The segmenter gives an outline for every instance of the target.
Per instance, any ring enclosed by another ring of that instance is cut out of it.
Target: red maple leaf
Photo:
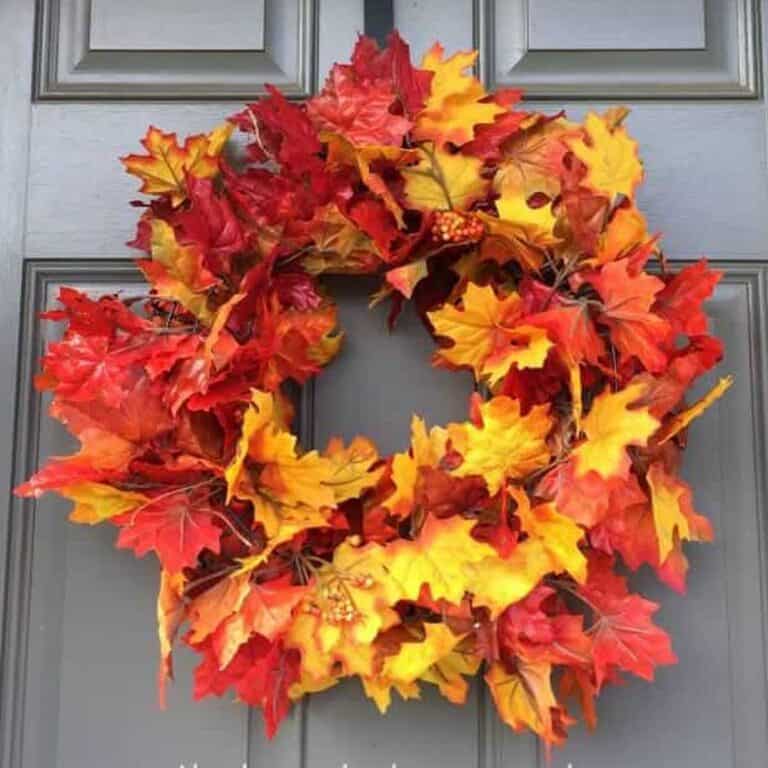
[[[332,70],[321,93],[311,99],[307,104],[308,114],[320,129],[339,133],[354,144],[401,145],[404,136],[411,126],[411,122],[401,115],[394,114],[390,109],[397,96],[385,80],[360,81],[351,66],[335,65]]]
[[[696,263],[688,266],[667,280],[666,285],[657,295],[653,311],[666,319],[675,333],[683,333],[689,335],[702,335],[708,332],[708,319],[702,308],[703,302],[710,297],[722,276],[722,272],[708,269],[706,260],[702,259]]]
[[[198,556],[203,549],[219,552],[221,531],[215,522],[216,516],[215,511],[206,500],[207,493],[188,493],[185,488],[163,493],[136,509],[111,519],[120,529],[116,547],[132,549],[139,558],[152,550],[156,553],[164,569],[174,572],[196,565]]]
[[[613,558],[593,555],[590,559],[588,582],[577,590],[592,612],[592,623],[587,632],[593,643],[592,655],[598,689],[618,671],[631,672],[646,680],[653,680],[655,667],[678,662],[673,652],[668,634],[652,622],[651,617],[658,610],[659,605],[636,594],[630,594],[623,578],[613,572]]]

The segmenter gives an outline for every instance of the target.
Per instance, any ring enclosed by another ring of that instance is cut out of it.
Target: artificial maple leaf
[[[187,641],[195,645],[202,643],[214,632],[225,619],[238,612],[249,593],[249,573],[235,573],[220,580],[214,585],[193,598],[189,603],[188,612],[190,630]],[[222,667],[227,665],[222,663]]]
[[[599,320],[609,327],[612,341],[623,357],[635,357],[640,360],[647,370],[653,373],[661,372],[667,366],[668,358],[662,347],[670,337],[671,327],[665,318],[652,310],[657,295],[665,286],[657,277],[643,273],[636,275],[631,273],[631,263],[629,258],[607,263],[597,272],[585,278],[599,293],[604,305]]]
[[[307,593],[309,586],[290,584],[290,575],[282,578],[262,583],[251,582],[237,609],[217,625],[212,638],[211,645],[218,657],[220,666],[224,667],[233,659],[239,648],[254,635],[259,635],[273,642],[287,630],[292,619],[294,611]]]
[[[731,387],[734,381],[732,376],[728,376],[721,379],[702,397],[689,407],[673,416],[665,421],[655,437],[655,442],[660,445],[666,442],[686,428],[692,421],[703,413]]]
[[[585,260],[585,263],[600,265],[625,257],[636,247],[644,243],[648,238],[645,219],[641,213],[632,205],[622,205],[615,210],[599,237],[594,258]]]
[[[597,688],[601,687],[605,680],[610,678],[614,670],[625,670],[647,680],[653,680],[655,667],[659,665],[676,663],[677,659],[671,648],[669,635],[652,622],[651,616],[658,609],[658,605],[637,595],[628,592],[624,579],[611,571],[611,559],[594,557],[590,563],[588,583],[579,589],[593,613],[593,622],[587,631],[593,642],[592,652]]]
[[[515,662],[513,671],[509,671],[502,662],[494,662],[484,676],[489,687],[501,719],[514,730],[519,732],[527,728],[531,730],[548,743],[560,744],[564,739],[564,732],[560,726],[565,721],[564,714],[560,709],[551,686],[552,665],[541,661],[528,662],[521,659]]]
[[[522,416],[519,401],[505,396],[496,396],[479,406],[480,424],[467,423],[455,427],[451,433],[456,448],[463,457],[463,461],[453,472],[458,476],[478,475],[483,477],[491,494],[497,493],[505,481],[519,479],[545,466],[550,461],[550,452],[545,441],[553,423],[548,405],[535,406],[526,414]]]
[[[313,510],[335,506],[335,496],[331,483],[334,472],[333,462],[314,451],[301,455],[297,454],[296,437],[284,429],[276,412],[274,395],[253,389],[251,402],[243,417],[242,431],[234,457],[225,470],[228,501],[239,493],[243,487],[240,482],[247,460],[259,467],[257,486],[263,488],[268,500],[272,499],[287,507],[304,505]],[[259,520],[266,525],[268,536],[274,536],[279,528],[279,516],[276,520],[269,516]],[[260,511],[268,512],[270,507],[266,504]],[[252,494],[245,492],[246,499]]]
[[[278,89],[268,83],[266,87],[267,96],[256,103],[249,104],[244,111],[229,118],[243,132],[254,135],[254,140],[247,148],[249,159],[259,163],[272,159],[280,163],[281,171],[292,177],[317,174],[323,166],[318,157],[322,148],[315,128],[307,114],[306,105],[289,102]]]
[[[545,575],[561,568],[560,562],[554,562],[551,552],[539,537],[532,537],[515,545],[510,554],[504,557],[495,554],[466,567],[466,587],[471,594],[473,606],[486,608],[492,618],[496,618],[510,605],[526,597],[540,582]]]
[[[491,286],[482,287],[470,281],[461,297],[462,305],[460,310],[451,304],[445,304],[441,309],[426,313],[437,335],[452,340],[454,345],[436,352],[436,360],[445,360],[454,365],[472,367],[477,381],[486,376],[493,387],[504,376],[511,366],[515,364],[519,368],[537,368],[543,365],[552,344],[548,339],[545,331],[525,325],[514,325],[522,312],[520,296],[514,292],[500,300]]]
[[[391,461],[391,479],[395,489],[382,500],[382,505],[388,509],[395,517],[404,518],[412,511],[418,489],[419,469],[423,467],[436,467],[443,457],[446,451],[448,436],[445,429],[437,427],[427,430],[425,423],[419,416],[413,416],[411,423],[411,446],[409,451],[395,454]]]
[[[279,641],[272,644],[268,653],[251,665],[249,670],[239,681],[236,688],[238,698],[247,704],[261,709],[265,724],[265,731],[268,738],[273,738],[282,720],[287,716],[291,706],[289,691],[298,680],[301,660],[299,654],[294,650],[285,648]]]
[[[213,320],[214,315],[208,306],[207,291],[217,283],[216,279],[203,265],[203,254],[196,245],[180,245],[172,227],[163,220],[155,219],[152,223],[152,260],[139,260],[139,265],[159,295],[164,298],[177,301],[202,321],[208,324]]]
[[[435,624],[427,623],[423,625],[423,636],[416,635],[401,644],[397,652],[384,658],[381,671],[377,676],[375,688],[369,686],[366,690],[369,694],[375,690],[376,695],[374,699],[380,712],[384,714],[388,710],[391,699],[390,691],[392,686],[402,689],[422,679],[439,685],[444,680],[443,684],[449,691],[454,690],[447,687],[448,682],[455,687],[459,680],[467,686],[454,662],[450,661],[441,668],[441,662],[446,662],[462,638],[441,622]],[[441,678],[441,671],[447,671],[451,677]]]
[[[373,442],[363,436],[357,436],[345,447],[342,440],[337,437],[331,438],[323,454],[327,458],[332,462],[333,470],[329,478],[326,482],[332,489],[337,503],[358,497],[366,490],[376,485],[383,472],[383,468],[372,469],[379,459],[377,450]]]
[[[587,166],[586,183],[594,191],[611,196],[622,195],[632,200],[636,189],[643,176],[643,169],[637,153],[637,142],[629,138],[622,125],[607,115],[602,117],[590,111],[584,121],[584,138],[566,138],[566,142],[577,158]]]
[[[479,159],[453,154],[446,150],[438,147],[433,148],[423,145],[419,150],[419,159],[417,164],[401,168],[401,172],[405,179],[405,195],[411,207],[425,211],[457,210],[461,211],[468,210],[473,203],[487,193],[488,183],[480,174],[482,163]]]
[[[587,573],[587,562],[578,545],[584,536],[584,531],[570,518],[558,512],[554,504],[549,502],[532,506],[528,495],[521,489],[510,487],[508,491],[517,504],[516,514],[521,522],[522,529],[531,538],[539,541],[551,560],[551,570],[555,572],[567,571],[579,582],[585,581]]]
[[[147,155],[128,155],[120,159],[127,172],[142,179],[141,193],[156,195],[169,195],[173,206],[179,205],[187,195],[185,178],[187,174],[199,178],[211,178],[219,174],[219,157],[232,131],[232,125],[225,123],[207,135],[203,134],[188,137],[182,146],[178,145],[176,133],[165,133],[154,127],[150,127],[141,142],[148,153]]]
[[[424,104],[433,73],[415,68],[411,64],[409,47],[396,30],[388,34],[386,47],[380,51],[378,44],[373,38],[364,36],[359,37],[351,58],[351,67],[363,81],[383,79],[389,81],[406,114],[412,115],[420,111]]]
[[[712,541],[714,537],[709,521],[694,512],[692,501],[692,492],[688,485],[668,472],[660,462],[654,462],[650,467],[646,476],[650,490],[652,510],[659,550],[659,562],[664,564],[677,542],[682,540],[705,541]]]
[[[635,382],[616,392],[606,390],[595,398],[589,411],[582,421],[582,429],[587,438],[572,451],[576,462],[576,474],[580,477],[593,470],[604,478],[610,478],[615,476],[626,477],[630,464],[630,460],[626,450],[629,445],[644,446],[659,426],[659,421],[650,414],[648,407],[631,407],[645,395],[646,387],[642,382]]]
[[[584,665],[589,662],[591,642],[583,631],[583,616],[568,613],[557,600],[556,591],[551,587],[540,585],[522,600],[508,607],[498,619],[498,636],[500,650],[505,658],[522,657],[529,661],[543,661],[553,664]]]
[[[421,153],[415,149],[405,149],[398,146],[372,144],[356,145],[337,134],[326,133],[321,136],[328,146],[328,161],[331,165],[350,166],[356,168],[362,182],[372,192],[379,197],[395,219],[399,228],[404,229],[403,211],[395,195],[381,174],[376,169],[382,165],[398,170],[419,161]]]
[[[496,116],[505,112],[504,108],[494,102],[485,100],[487,93],[477,77],[465,73],[474,63],[478,55],[476,51],[458,53],[443,61],[443,47],[437,43],[423,56],[421,68],[433,73],[429,94],[423,109],[416,117],[412,135],[418,141],[431,140],[442,146],[449,142],[460,146],[473,138],[475,125],[493,122]]]
[[[404,136],[411,126],[411,121],[402,115],[395,114],[389,110],[396,97],[390,84],[382,80],[361,82],[351,66],[336,64],[332,69],[321,92],[307,102],[307,113],[318,129],[335,132],[357,145],[383,145],[400,146]]]
[[[506,237],[511,240],[521,240],[540,249],[558,243],[558,238],[553,234],[557,218],[548,199],[537,207],[531,206],[527,197],[520,193],[502,195],[495,203],[499,218],[499,222],[494,229],[495,234]],[[484,218],[485,222],[490,222],[489,218]]]
[[[163,567],[172,572],[178,572],[197,563],[198,556],[203,549],[219,552],[221,531],[215,522],[217,515],[206,499],[206,495],[201,495],[197,489],[180,488],[150,499],[142,505],[119,516],[111,518],[121,529],[116,543],[119,548],[131,548],[139,558],[151,550],[156,553]]]
[[[63,487],[58,492],[63,496],[75,503],[69,519],[74,522],[93,525],[116,516],[140,506],[149,500],[145,495],[120,489],[103,483],[91,482],[86,481]]]
[[[542,498],[553,500],[558,511],[583,526],[592,528],[600,523],[608,516],[616,515],[625,508],[646,502],[646,495],[641,488],[635,475],[630,473],[625,477],[619,476],[603,477],[593,470],[579,475],[574,461],[570,460],[555,467],[543,477],[536,487],[536,495]]]
[[[657,294],[653,310],[668,321],[674,333],[682,333],[693,336],[706,334],[708,329],[708,319],[702,308],[703,302],[710,297],[722,276],[722,272],[708,269],[706,260],[702,259],[694,264],[687,266],[669,279],[664,288]]]
[[[500,195],[512,198],[519,197],[526,199],[537,193],[541,193],[551,198],[557,197],[561,191],[560,175],[564,156],[568,149],[565,139],[574,133],[574,127],[561,117],[551,119],[532,117],[522,125],[522,129],[502,145],[502,156],[494,180],[494,188]]]
[[[420,259],[403,266],[388,270],[385,274],[385,278],[388,284],[395,288],[405,299],[412,299],[414,290],[419,283],[428,276],[428,267],[426,259]]]
[[[172,649],[178,631],[186,615],[184,596],[185,579],[182,573],[172,573],[162,569],[161,573],[156,610],[160,656],[160,664],[158,672],[158,697],[161,708],[165,708],[165,689],[167,681],[173,679],[173,672]]]
[[[444,599],[451,603],[459,604],[467,588],[469,575],[467,566],[497,555],[493,548],[472,538],[471,533],[476,521],[453,517],[442,520],[432,517],[428,517],[417,538],[413,541],[400,539],[387,545],[379,551],[378,556],[391,578],[388,587],[388,598],[392,604],[399,599],[417,600],[424,584],[428,585],[432,599]]]

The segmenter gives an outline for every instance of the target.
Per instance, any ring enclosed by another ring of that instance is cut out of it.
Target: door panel
[[[757,45],[761,0],[699,0],[657,5],[663,20],[636,4],[593,0],[580,4],[548,0],[394,0],[394,20],[419,56],[438,37],[449,51],[479,43],[485,80],[526,86],[548,112],[565,107],[577,117],[608,99],[630,100],[630,130],[639,139],[648,175],[640,200],[652,228],[665,232],[666,254],[675,261],[709,253],[727,274],[711,305],[716,330],[729,346],[724,370],[737,375],[729,395],[695,424],[684,470],[718,535],[715,545],[689,548],[692,568],[689,596],[682,600],[641,573],[633,582],[662,604],[659,621],[672,631],[681,664],[661,670],[654,685],[633,681],[602,696],[596,735],[575,730],[567,746],[552,755],[553,768],[651,768],[752,768],[763,763],[766,750],[765,562],[766,436],[768,225],[765,104],[760,88],[762,53]],[[219,29],[237,29],[237,51],[190,31],[165,29],[162,15],[174,2],[136,4],[130,26],[119,21],[124,5],[107,0],[40,0],[35,100],[31,101],[34,18],[27,0],[6,0],[0,7],[0,280],[4,362],[0,414],[7,439],[0,447],[7,479],[20,480],[50,455],[67,451],[66,435],[44,417],[44,404],[29,387],[44,338],[36,317],[64,283],[97,290],[137,281],[125,244],[135,224],[135,181],[122,174],[115,157],[134,150],[148,123],[181,133],[209,130],[238,105],[215,100],[258,95],[268,77],[298,96],[315,88],[315,73],[350,51],[363,19],[362,0],[219,1]],[[398,702],[384,719],[364,700],[356,681],[314,698],[293,714],[274,743],[265,743],[259,715],[229,701],[190,702],[192,658],[181,653],[166,713],[155,707],[155,564],[112,549],[113,530],[70,526],[61,502],[45,499],[36,504],[15,502],[0,520],[4,589],[0,764],[5,768],[175,767],[179,765],[297,768],[444,766],[448,768],[544,768],[547,759],[533,738],[501,727],[479,686],[461,710],[426,692],[422,703]],[[331,434],[369,434],[385,452],[405,445],[412,411],[440,424],[464,415],[470,379],[428,367],[432,344],[414,316],[406,312],[390,336],[383,307],[368,311],[369,282],[330,280],[347,336],[345,352],[302,400],[305,434],[321,446]],[[142,22],[157,24],[142,38]]]

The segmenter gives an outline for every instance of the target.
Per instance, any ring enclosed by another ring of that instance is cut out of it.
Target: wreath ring
[[[360,37],[349,64],[335,64],[321,93],[302,104],[289,103],[275,88],[213,131],[184,140],[150,126],[140,154],[121,158],[148,196],[132,245],[145,252],[138,264],[151,287],[147,297],[90,296],[62,288],[59,307],[43,317],[67,323],[63,338],[47,346],[36,386],[53,393],[51,413],[82,442],[78,454],[53,460],[16,491],[26,497],[53,490],[74,502],[72,521],[89,524],[109,521],[120,529],[116,546],[157,555],[161,566],[158,612],[161,695],[172,672],[172,647],[179,636],[202,657],[195,674],[195,698],[233,690],[241,701],[262,708],[270,736],[295,700],[354,675],[383,712],[395,691],[407,700],[427,682],[456,704],[466,700],[468,678],[482,669],[501,718],[514,729],[533,729],[548,745],[564,741],[576,698],[592,726],[596,694],[625,671],[652,680],[655,667],[676,661],[667,634],[651,620],[657,605],[630,590],[615,566],[650,565],[664,582],[682,591],[687,569],[682,542],[712,540],[711,525],[693,509],[691,490],[677,474],[686,426],[729,388],[728,377],[690,407],[683,402],[690,385],[723,357],[702,307],[721,276],[703,261],[672,273],[634,200],[644,170],[618,107],[579,123],[522,109],[518,90],[488,93],[470,71],[476,52],[446,56],[436,44],[414,68],[405,41],[394,32],[386,48]],[[305,384],[339,353],[342,339],[322,277],[334,273],[382,276],[374,301],[391,301],[390,324],[409,300],[438,341],[434,365],[473,372],[477,385],[466,421],[430,428],[414,416],[410,447],[385,458],[366,437],[332,439],[324,450],[303,450],[291,430],[293,407],[286,384]],[[236,127],[248,138],[238,158],[228,161],[222,151]],[[656,275],[645,269],[651,258],[661,263]]]

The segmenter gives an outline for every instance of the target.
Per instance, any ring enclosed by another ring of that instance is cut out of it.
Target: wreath
[[[451,703],[465,702],[469,678],[481,669],[501,718],[515,730],[530,728],[548,744],[563,742],[577,706],[593,727],[595,695],[626,672],[651,681],[657,666],[675,662],[668,635],[651,620],[658,605],[631,591],[621,570],[648,564],[666,584],[683,592],[687,567],[682,542],[712,540],[711,524],[693,510],[691,488],[677,475],[687,425],[728,388],[726,378],[690,407],[683,402],[692,381],[718,364],[723,352],[702,308],[721,275],[701,261],[672,273],[634,198],[644,172],[621,107],[587,115],[583,123],[523,109],[516,89],[488,93],[471,71],[476,52],[446,56],[437,43],[414,68],[406,43],[394,32],[385,49],[361,36],[349,64],[336,64],[318,96],[291,104],[275,88],[210,133],[184,140],[151,126],[142,142],[145,151],[121,159],[147,196],[132,245],[145,253],[137,262],[151,289],[143,296],[106,295],[96,299],[69,287],[43,318],[66,323],[61,339],[47,345],[36,385],[52,393],[51,412],[82,444],[75,455],[53,459],[16,492],[25,497],[55,491],[74,502],[71,520],[89,525],[108,521],[118,528],[117,547],[157,555],[161,568],[157,612],[160,646],[160,693],[172,674],[172,648],[178,639],[201,655],[194,676],[194,698],[231,692],[248,705],[262,708],[270,736],[296,700],[355,676],[383,713],[393,693],[418,699],[420,684],[433,684]],[[382,277],[373,301],[390,301],[390,325],[409,301],[437,342],[433,365],[472,372],[476,384],[466,421],[430,427],[414,415],[408,448],[385,458],[367,437],[331,440],[323,450],[303,449],[292,427],[298,385],[306,386],[341,350],[342,338],[324,276],[339,273]],[[223,154],[234,128],[246,138]]]

